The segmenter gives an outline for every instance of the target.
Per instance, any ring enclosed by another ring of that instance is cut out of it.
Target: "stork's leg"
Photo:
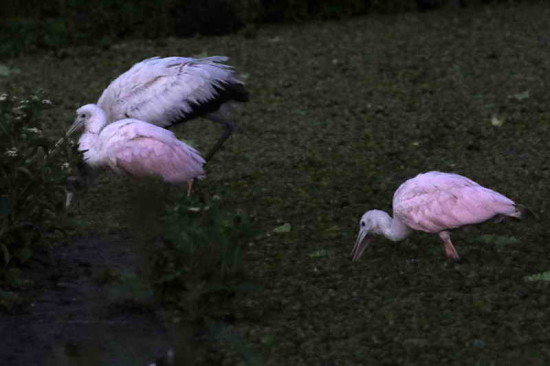
[[[448,258],[453,260],[455,261],[459,261],[460,257],[457,252],[451,241],[450,237],[450,233],[447,231],[443,231],[439,233],[440,238],[443,239],[445,252]]]
[[[219,150],[224,143],[231,135],[235,129],[235,122],[229,119],[222,120],[217,120],[222,126],[224,130],[223,134],[221,136],[206,156],[205,161],[209,162],[217,151]]]

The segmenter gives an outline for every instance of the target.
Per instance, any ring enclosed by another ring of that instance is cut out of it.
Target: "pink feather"
[[[394,216],[413,229],[433,233],[468,225],[480,223],[488,220],[497,215],[516,216],[517,211],[514,201],[495,191],[488,189],[465,177],[455,174],[436,172],[428,172],[417,176],[403,183],[394,194],[393,205]]]

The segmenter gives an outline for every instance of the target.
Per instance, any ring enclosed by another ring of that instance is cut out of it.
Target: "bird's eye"
[[[85,114],[81,114],[80,116],[81,118],[85,118],[86,117]]]
[[[361,223],[361,227],[365,227],[365,223],[363,220]]]

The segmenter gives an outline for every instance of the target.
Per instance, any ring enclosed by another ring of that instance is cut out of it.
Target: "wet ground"
[[[542,2],[534,5],[494,6],[422,14],[376,15],[343,21],[263,27],[253,39],[239,36],[128,42],[103,49],[81,47],[50,56],[12,59],[6,63],[22,71],[2,81],[2,88],[21,93],[44,87],[56,105],[49,115],[53,132],[67,129],[78,106],[95,100],[110,80],[138,60],[155,55],[229,55],[234,66],[245,75],[253,99],[242,111],[238,131],[210,165],[204,187],[224,188],[228,203],[253,215],[266,237],[251,243],[246,259],[251,276],[264,288],[239,299],[244,312],[231,325],[268,365],[547,365],[550,361],[549,313],[550,301],[548,282],[528,282],[526,276],[550,270],[548,216],[550,170],[548,144],[550,134],[548,40],[550,7]],[[488,224],[470,231],[452,234],[458,251],[464,259],[462,264],[447,263],[438,237],[417,233],[399,244],[377,239],[356,264],[349,257],[362,212],[374,208],[390,210],[393,191],[406,179],[429,169],[463,174],[530,207],[539,217],[525,223]],[[92,189],[75,215],[83,222],[77,230],[82,235],[94,234],[102,242],[123,231],[128,182],[107,176]],[[195,121],[176,129],[178,136],[189,140],[205,152],[221,131],[211,122]],[[245,362],[241,354],[228,346],[219,350],[225,355],[220,363],[228,365]],[[289,222],[291,231],[273,233],[272,229]],[[4,321],[17,325],[16,317],[3,316]],[[77,289],[65,289],[84,301]],[[17,349],[33,349],[27,340]],[[39,326],[41,314],[33,313],[35,323]],[[90,247],[87,257],[95,257]]]
[[[0,348],[2,364],[15,366],[46,365],[50,366],[93,365],[148,365],[164,355],[172,348],[171,337],[152,308],[122,306],[113,299],[112,281],[105,280],[107,275],[120,271],[128,271],[135,267],[136,260],[129,248],[128,238],[109,236],[76,237],[55,249],[47,256],[42,256],[41,261],[33,261],[27,272],[29,276],[34,278],[34,289],[24,294],[33,300],[26,311],[17,315],[0,314],[0,334],[4,335]]]

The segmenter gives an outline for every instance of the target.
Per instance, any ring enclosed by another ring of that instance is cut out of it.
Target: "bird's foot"
[[[452,244],[453,243],[447,242],[444,245],[447,258],[456,263],[458,263],[461,261],[460,257],[458,253]]]
[[[463,263],[462,257],[461,259],[460,257],[456,258],[448,257],[448,260],[449,264],[459,264]]]
[[[443,240],[444,248],[447,257],[455,262],[459,262],[460,261],[460,257],[454,246],[451,241],[449,232],[447,231],[443,231],[439,233],[440,238]]]

